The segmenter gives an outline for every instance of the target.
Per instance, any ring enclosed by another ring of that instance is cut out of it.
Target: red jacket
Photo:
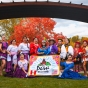
[[[39,47],[39,44],[30,43],[30,55],[37,55],[37,51]]]

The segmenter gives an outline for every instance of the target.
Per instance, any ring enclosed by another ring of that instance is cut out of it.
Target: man
[[[67,37],[65,40],[65,44],[62,45],[61,50],[60,57],[65,60],[67,59],[67,55],[70,54],[73,56],[74,52],[73,48],[70,44],[70,41]]]
[[[57,48],[58,46],[58,52],[59,56],[61,52],[61,48],[63,44],[63,40],[62,39],[58,39]]]

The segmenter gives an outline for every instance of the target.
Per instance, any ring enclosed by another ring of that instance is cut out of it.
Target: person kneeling
[[[18,61],[18,65],[14,73],[14,77],[21,78],[26,78],[27,76],[28,65],[28,61],[24,58],[24,54],[20,54],[20,60]]]

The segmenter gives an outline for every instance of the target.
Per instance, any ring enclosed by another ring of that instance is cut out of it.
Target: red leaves
[[[33,39],[34,37],[38,37],[38,38],[40,42],[43,38],[44,37],[47,39],[51,37],[52,37],[53,34],[53,37],[57,39],[58,33],[57,35],[54,31],[53,33],[53,29],[56,23],[53,19],[49,18],[39,18],[36,17],[32,18],[26,18],[22,20],[21,20],[20,24],[16,25],[14,28],[14,33],[12,34],[16,40],[18,44],[19,43],[22,41],[22,38],[25,34],[28,38],[29,36],[30,42],[34,40]]]

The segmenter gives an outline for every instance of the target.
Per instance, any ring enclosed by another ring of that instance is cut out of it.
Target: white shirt
[[[65,58],[67,54],[67,53],[64,43],[61,47],[61,49],[60,58],[66,59]],[[68,46],[68,53],[72,55],[74,55],[74,51],[72,46]]]
[[[21,43],[19,44],[18,50],[21,50],[23,54],[24,53],[24,51],[27,51],[27,53],[31,50],[29,49],[30,48],[30,44],[28,43],[26,45],[25,43]],[[25,53],[26,53],[26,52]]]
[[[13,45],[9,45],[7,49],[7,52],[8,50],[11,54],[12,56],[13,54],[13,60],[16,60],[17,63],[17,55],[18,47]],[[8,53],[7,56],[7,61],[11,61],[11,57]],[[13,61],[13,63],[14,63],[14,62]]]
[[[9,45],[7,49],[7,51],[9,51],[12,55],[17,54],[18,48],[18,47],[13,45]]]
[[[25,58],[24,61],[24,62],[20,60],[18,62],[18,66],[21,68],[19,69],[24,68],[26,71],[28,67],[28,62]]]

